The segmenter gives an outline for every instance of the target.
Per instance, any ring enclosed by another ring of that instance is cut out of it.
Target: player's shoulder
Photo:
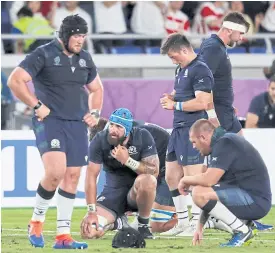
[[[201,49],[209,49],[216,50],[221,49],[221,43],[218,39],[217,36],[213,36],[213,34],[211,37],[207,38],[202,42]]]
[[[85,58],[87,60],[92,60],[92,56],[91,55],[87,50],[83,49],[82,49],[79,54],[79,56]]]
[[[142,127],[133,127],[132,131],[131,132],[133,137],[133,141],[136,142],[141,143],[147,140],[151,137],[151,136],[150,132],[146,129]]]
[[[224,149],[224,152],[229,152],[231,153],[236,151],[236,148],[232,148],[234,147],[244,140],[246,140],[243,137],[238,135],[234,133],[226,132],[222,137],[221,136],[217,142],[218,143],[220,144],[216,146],[220,149],[220,148]]]
[[[43,56],[45,58],[49,58],[58,55],[60,50],[58,50],[55,44],[55,41],[53,40],[50,42],[37,47],[34,51],[29,54],[35,54],[39,56]]]
[[[209,73],[208,74],[212,73],[210,69],[206,63],[200,58],[202,57],[198,57],[194,63],[195,64],[192,64],[191,70],[194,75],[205,73]]]
[[[150,135],[149,131],[141,126],[135,126],[137,127],[133,127],[131,133],[132,131],[132,135],[135,137],[141,137],[141,138],[145,135],[149,134]]]
[[[107,130],[103,130],[99,132],[94,136],[94,137],[91,142],[91,144],[97,145],[98,144],[104,144],[105,140],[107,143]]]
[[[264,92],[262,93],[261,93],[255,96],[252,100],[254,103],[257,102],[261,103],[259,102],[264,102],[268,92]]]
[[[79,56],[80,60],[78,60],[83,62],[80,62],[80,65],[88,65],[86,66],[90,68],[94,67],[94,64],[93,59],[90,53],[84,49],[82,49],[79,54]]]

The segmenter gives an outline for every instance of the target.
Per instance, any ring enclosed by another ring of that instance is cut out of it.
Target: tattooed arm
[[[136,171],[137,174],[150,174],[155,176],[156,177],[158,176],[159,172],[159,158],[157,154],[155,154],[142,159],[140,162],[139,166]]]

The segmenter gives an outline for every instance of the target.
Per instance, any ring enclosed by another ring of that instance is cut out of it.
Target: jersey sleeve
[[[156,155],[157,153],[156,145],[154,140],[152,136],[148,130],[144,129],[142,129],[142,143],[141,158],[145,158],[152,155]]]
[[[91,83],[96,77],[97,75],[97,69],[93,60],[90,54],[88,57],[88,69],[89,71],[87,80],[87,84]]]
[[[37,75],[45,65],[45,57],[44,50],[40,47],[28,55],[26,57],[19,65],[19,67],[23,68],[26,72],[28,72],[32,78],[36,77]]]
[[[220,139],[214,146],[211,156],[208,168],[218,168],[227,171],[229,170],[233,163],[236,158],[236,149],[232,143],[227,139]]]
[[[254,97],[251,102],[249,108],[248,112],[251,113],[255,114],[259,116],[260,116],[261,112],[261,104],[262,104],[259,98],[260,97]]]
[[[102,164],[103,162],[103,155],[101,145],[100,136],[98,133],[92,140],[90,143],[89,150],[89,161],[98,164]]]
[[[205,65],[203,66],[198,66],[194,71],[193,85],[194,91],[202,91],[210,93],[212,89],[214,82],[213,76],[210,70]]]
[[[221,60],[222,55],[222,51],[217,47],[213,46],[208,46],[201,50],[200,54],[201,54],[205,62],[208,66],[213,74],[214,75],[216,71],[217,70]]]

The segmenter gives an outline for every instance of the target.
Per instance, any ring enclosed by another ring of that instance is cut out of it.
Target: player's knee
[[[192,198],[195,204],[199,206],[200,207],[201,207],[201,203],[205,201],[207,196],[206,195],[204,191],[204,188],[200,186],[195,186],[192,190]]]
[[[136,180],[136,186],[137,190],[149,191],[153,191],[155,190],[157,186],[157,182],[156,178],[152,175],[148,174],[142,174],[138,176]]]
[[[64,171],[61,169],[56,169],[55,171],[51,171],[49,174],[49,172],[45,174],[45,180],[49,183],[47,184],[51,184],[52,187],[55,188],[58,186],[64,177],[65,173],[65,169]]]
[[[166,173],[165,178],[166,181],[169,187],[171,184],[172,186],[176,184],[177,185],[180,179],[181,178],[178,178],[176,174],[170,173]]]
[[[80,169],[78,170],[70,171],[72,170],[68,169],[65,175],[64,180],[65,183],[72,186],[77,186],[78,184],[78,183],[80,176]]]

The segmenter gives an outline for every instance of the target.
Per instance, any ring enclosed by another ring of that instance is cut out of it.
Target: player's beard
[[[237,43],[231,40],[230,40],[228,44],[227,43],[227,47],[232,48],[234,48],[235,47]]]
[[[124,136],[122,137],[112,137],[109,133],[107,136],[108,143],[113,146],[115,146],[115,147],[119,145],[120,144],[121,146],[126,138]]]

